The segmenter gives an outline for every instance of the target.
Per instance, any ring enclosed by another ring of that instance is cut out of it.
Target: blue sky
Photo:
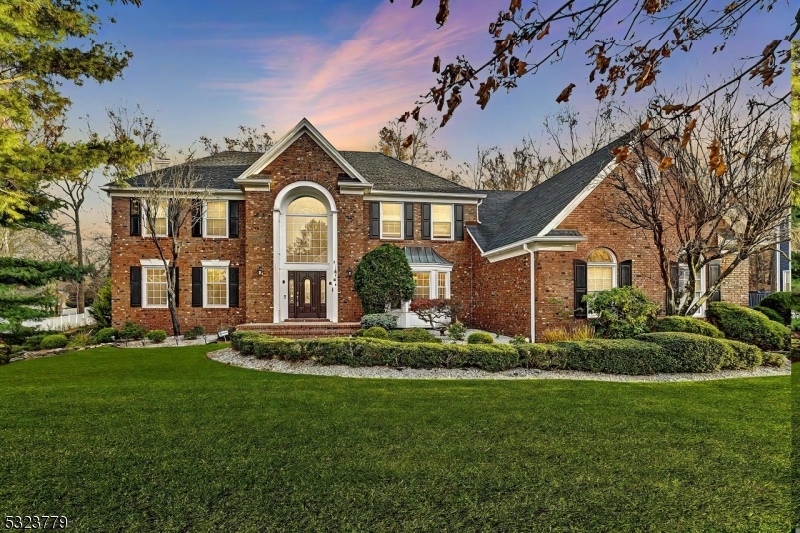
[[[175,149],[189,147],[201,134],[217,138],[234,134],[237,125],[265,125],[279,137],[305,116],[339,149],[369,150],[376,144],[379,127],[413,107],[415,99],[435,82],[430,67],[436,54],[446,63],[457,54],[465,54],[476,62],[491,50],[491,38],[485,30],[500,9],[508,7],[508,0],[459,0],[452,3],[450,21],[440,30],[433,21],[438,2],[428,0],[412,11],[409,0],[375,0],[278,2],[272,1],[144,0],[141,8],[117,5],[104,10],[115,15],[117,23],[104,26],[99,38],[130,49],[135,54],[122,79],[100,85],[88,83],[81,87],[65,86],[65,93],[73,99],[72,121],[86,114],[100,122],[106,107],[141,105],[145,113],[155,117],[168,144]],[[568,82],[577,83],[572,102],[588,119],[597,104],[586,81],[589,71],[584,53],[589,44],[571,49],[563,62],[545,67],[540,73],[522,80],[520,87],[509,93],[495,92],[487,109],[482,112],[469,94],[448,126],[437,134],[434,144],[449,151],[455,161],[472,160],[477,145],[511,147],[526,135],[539,139],[544,118],[560,110],[554,99]],[[759,53],[770,40],[783,37],[794,14],[786,2],[778,2],[772,13],[758,13],[721,55],[709,55],[710,42],[674,59],[659,80],[662,86],[699,85],[707,75],[718,80],[745,56]],[[101,227],[102,196],[94,197],[92,223]],[[649,93],[626,100],[627,106],[640,107]],[[788,75],[778,82],[788,88]]]

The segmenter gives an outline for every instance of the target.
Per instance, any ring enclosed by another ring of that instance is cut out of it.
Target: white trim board
[[[306,118],[303,118],[296,126],[285,135],[268,151],[264,154],[238,177],[237,180],[243,180],[247,179],[251,176],[257,176],[287,148],[304,134],[308,134],[339,166],[351,176],[366,184],[367,180],[338,152]]]

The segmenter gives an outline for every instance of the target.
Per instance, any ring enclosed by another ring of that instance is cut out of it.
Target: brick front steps
[[[278,337],[299,339],[306,338],[341,337],[346,337],[351,335],[360,329],[360,323],[356,322],[346,322],[334,323],[326,321],[301,321],[300,320],[280,323],[256,323],[242,324],[236,327],[238,331],[254,331]]]

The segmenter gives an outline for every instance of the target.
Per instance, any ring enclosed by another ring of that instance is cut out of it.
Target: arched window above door
[[[322,202],[310,196],[302,196],[292,201],[289,205],[286,212],[286,263],[328,263],[328,210]]]

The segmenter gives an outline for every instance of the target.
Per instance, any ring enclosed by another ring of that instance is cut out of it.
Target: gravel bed
[[[120,342],[116,347],[125,348],[161,348],[191,346],[208,344],[216,342],[219,337],[215,334],[207,334],[191,341],[184,339],[182,335],[177,337],[177,342],[175,336],[167,337],[162,343],[154,343],[148,339],[138,340],[131,340],[126,343]]]
[[[492,372],[476,369],[400,369],[389,367],[353,367],[341,365],[318,365],[308,361],[292,362],[243,356],[231,347],[207,353],[210,359],[223,363],[245,368],[283,373],[362,378],[429,379],[563,379],[626,382],[660,382],[703,381],[723,379],[791,375],[791,365],[787,364],[784,368],[760,367],[753,370],[725,370],[714,373],[657,374],[645,376],[636,376],[594,373],[574,371],[548,371],[518,368],[500,372]]]

